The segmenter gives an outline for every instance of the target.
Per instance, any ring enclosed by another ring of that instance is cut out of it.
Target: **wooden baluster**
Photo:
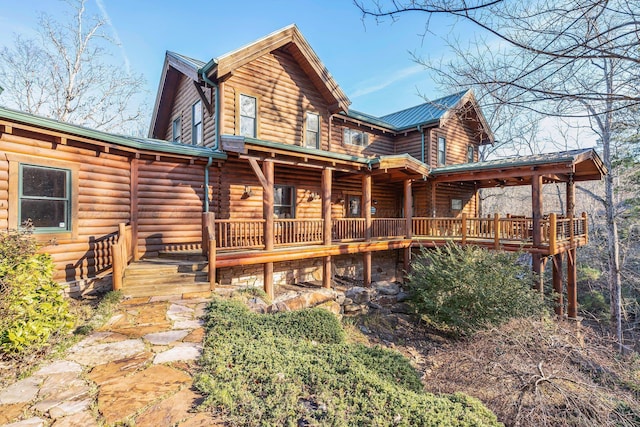
[[[500,225],[499,214],[495,212],[494,217],[494,248],[499,251],[500,245]]]

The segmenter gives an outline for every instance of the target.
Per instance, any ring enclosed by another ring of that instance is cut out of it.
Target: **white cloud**
[[[111,30],[112,36],[115,42],[118,46],[121,52],[127,74],[130,75],[131,73],[130,61],[122,44],[120,37],[107,12],[103,0],[96,0],[97,5],[103,18]]]
[[[424,71],[424,67],[419,64],[414,64],[414,65],[401,69],[389,74],[376,78],[368,79],[361,83],[362,87],[358,88],[351,94],[350,98],[356,98],[373,93],[377,92],[391,85],[392,84],[418,73]]]

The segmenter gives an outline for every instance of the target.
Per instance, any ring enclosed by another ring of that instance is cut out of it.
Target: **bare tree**
[[[65,0],[68,7],[68,16],[62,23],[45,14],[40,16],[38,28],[38,38],[31,39],[16,35],[12,47],[6,46],[0,49],[0,79],[5,89],[0,101],[6,105],[20,110],[102,130],[122,133],[139,131],[138,123],[145,118],[140,100],[145,82],[142,75],[133,75],[111,57],[110,53],[116,45],[107,35],[105,18],[87,15],[86,0]]]
[[[397,19],[402,13],[425,12],[428,31],[430,18],[436,14],[445,13],[458,19],[473,23],[491,38],[491,44],[476,39],[473,49],[463,47],[458,41],[449,42],[457,55],[439,75],[450,83],[479,88],[489,106],[508,105],[528,114],[539,114],[572,119],[586,118],[600,142],[604,164],[610,171],[604,182],[604,198],[600,197],[607,233],[608,279],[611,298],[611,312],[619,344],[623,344],[621,300],[622,283],[618,226],[620,212],[616,197],[618,181],[615,157],[617,144],[621,142],[621,115],[640,104],[640,28],[640,2],[636,0],[543,0],[524,2],[445,0],[408,1],[401,0],[379,1],[357,0],[356,4],[366,17]]]

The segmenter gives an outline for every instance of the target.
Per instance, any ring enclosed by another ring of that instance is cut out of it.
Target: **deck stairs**
[[[200,252],[160,252],[156,258],[145,258],[139,261],[131,263],[125,270],[122,291],[125,295],[133,297],[163,296],[205,293],[210,293],[210,286],[208,280],[208,264],[206,258],[202,256]]]

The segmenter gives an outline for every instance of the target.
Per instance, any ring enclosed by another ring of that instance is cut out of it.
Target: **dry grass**
[[[436,349],[426,356],[425,374],[423,378],[428,390],[432,392],[462,392],[481,399],[507,426],[640,426],[640,360],[637,355],[623,357],[614,352],[616,347],[588,327],[578,328],[574,322],[524,319],[512,321],[501,327],[479,333],[467,341],[452,342]]]

